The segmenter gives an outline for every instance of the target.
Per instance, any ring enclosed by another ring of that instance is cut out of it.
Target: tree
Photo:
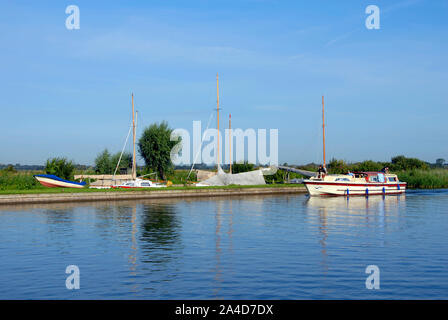
[[[443,167],[445,162],[446,162],[445,159],[441,158],[440,158],[436,160],[436,166],[439,167]]]
[[[343,174],[347,173],[348,169],[349,169],[348,166],[344,160],[340,160],[333,158],[328,164],[327,166],[330,173],[339,174]]]
[[[14,167],[14,166],[10,164],[5,168],[2,170],[6,173],[16,173],[17,171]]]
[[[133,158],[131,153],[124,152],[122,156],[120,162],[119,168],[117,169],[125,168],[127,169],[132,168],[132,164]],[[120,158],[121,152],[118,152],[111,157],[111,164],[113,172],[114,172]]]
[[[382,163],[373,161],[371,160],[366,160],[364,161],[359,163],[355,165],[353,171],[379,171],[384,167],[389,165],[383,165]]]
[[[171,134],[173,130],[169,127],[167,122],[163,120],[160,124],[156,123],[152,124],[144,130],[142,135],[138,142],[139,155],[144,159],[147,169],[157,172],[162,179],[165,179],[167,171],[174,167],[171,160],[171,153],[181,151],[176,149],[182,138],[180,137],[171,142]]]
[[[46,161],[45,170],[46,174],[51,174],[67,180],[73,180],[73,172],[74,174],[75,167],[72,161],[69,161],[65,158],[51,158]]]
[[[417,169],[423,169],[425,170],[429,168],[428,164],[425,162],[416,158],[407,158],[402,155],[398,155],[400,156],[393,157],[391,160],[392,164],[390,169],[394,171],[399,171]]]
[[[114,169],[112,163],[111,155],[107,149],[104,150],[104,151],[99,154],[95,160],[95,171],[100,174],[112,174]]]

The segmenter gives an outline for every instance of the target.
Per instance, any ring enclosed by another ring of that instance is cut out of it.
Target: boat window
[[[350,181],[350,179],[346,178],[336,178],[335,182],[336,181]]]
[[[396,177],[390,177],[389,176],[388,181],[393,182],[397,181]]]
[[[143,182],[142,181],[141,186],[149,186],[151,185],[147,182]]]
[[[370,182],[379,182],[378,176],[370,176],[369,179]]]

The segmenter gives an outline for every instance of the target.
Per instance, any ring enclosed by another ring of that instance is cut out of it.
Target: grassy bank
[[[426,170],[416,169],[412,170],[397,172],[400,181],[404,181],[408,183],[408,188],[413,189],[427,189],[448,188],[448,169],[436,169]]]
[[[33,172],[11,172],[0,170],[0,192],[11,190],[45,190],[46,188],[39,183],[32,175],[37,173]]]
[[[180,186],[164,188],[136,189],[94,189],[84,188],[80,189],[70,188],[43,188],[15,190],[0,190],[0,195],[17,194],[34,194],[53,193],[57,194],[70,193],[85,193],[106,192],[110,192],[114,193],[121,192],[134,192],[149,191],[151,192],[156,191],[179,190],[187,190],[210,189],[231,189],[254,188],[271,188],[294,187],[301,187],[304,185],[296,184],[268,184],[266,185],[261,185],[241,186],[237,185],[221,186],[203,187],[185,186],[187,187]]]

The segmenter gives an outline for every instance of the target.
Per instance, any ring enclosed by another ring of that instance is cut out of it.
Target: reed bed
[[[400,181],[404,181],[408,183],[407,187],[411,189],[431,189],[448,188],[448,169],[432,169],[428,170],[416,169],[406,171],[396,172],[398,176]]]

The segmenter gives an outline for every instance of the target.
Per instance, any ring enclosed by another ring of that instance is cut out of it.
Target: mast
[[[136,151],[135,147],[136,137],[136,128],[135,121],[134,102],[134,96],[132,92],[132,117],[133,135],[133,153],[132,172],[132,178],[135,179],[136,179]]]
[[[216,76],[217,84],[217,166],[218,168],[220,164],[220,160],[219,143],[219,109],[220,111],[219,104],[219,85],[218,72]]]
[[[231,143],[232,139],[231,124],[231,114],[229,114],[229,162],[230,168],[229,172],[231,175],[232,171],[232,147]]]
[[[324,107],[324,96],[322,96],[322,119],[323,137],[323,167],[326,167],[326,162],[325,145],[325,124]]]

